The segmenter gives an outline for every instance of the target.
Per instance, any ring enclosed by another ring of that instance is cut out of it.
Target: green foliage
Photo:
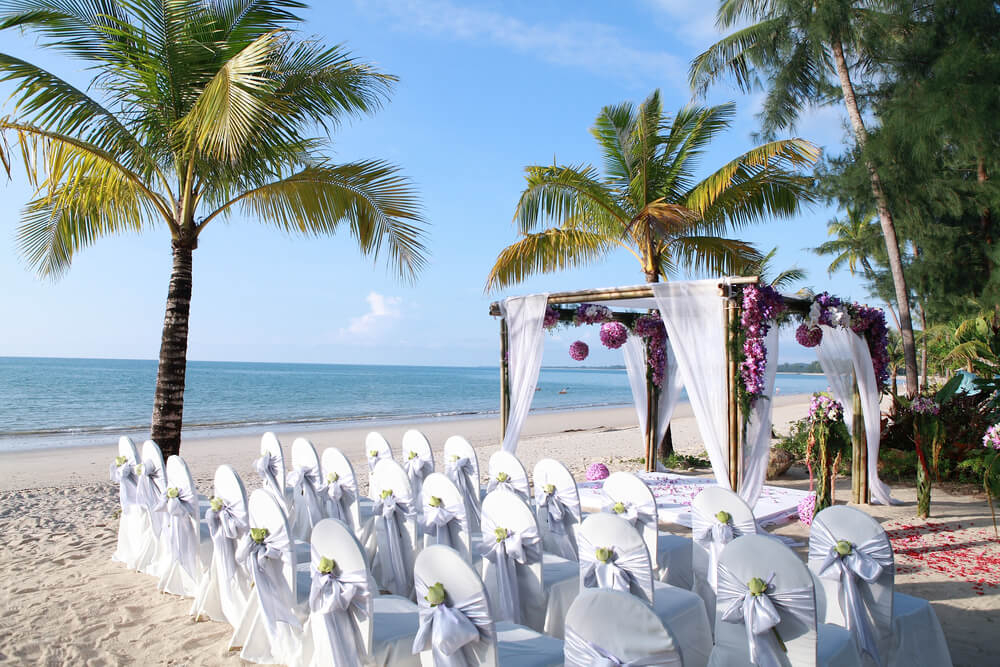
[[[666,468],[671,469],[706,468],[711,468],[711,462],[704,456],[679,454],[674,452],[667,457],[659,460]]]

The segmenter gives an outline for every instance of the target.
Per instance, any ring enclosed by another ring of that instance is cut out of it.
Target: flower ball
[[[608,322],[601,325],[600,333],[600,340],[608,349],[617,349],[624,345],[628,336],[628,329],[620,322]]]
[[[586,359],[589,353],[589,348],[587,344],[578,340],[571,344],[569,351],[571,357],[577,361],[582,361]]]
[[[609,476],[610,472],[606,465],[602,463],[594,463],[589,465],[586,471],[586,479],[589,481],[597,481],[605,479]]]

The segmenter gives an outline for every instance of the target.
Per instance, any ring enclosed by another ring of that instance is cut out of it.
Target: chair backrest
[[[386,439],[381,433],[372,431],[368,433],[365,439],[365,455],[368,461],[370,471],[374,466],[375,462],[385,458],[392,459],[392,452],[391,447]],[[376,452],[376,456],[372,457],[372,452]]]
[[[465,561],[459,553],[449,547],[442,545],[432,545],[423,550],[416,558],[414,570],[416,576],[429,585],[441,583],[446,591],[445,603],[452,606],[456,601],[464,601],[474,597],[487,595],[483,582],[469,563]],[[481,640],[472,647],[476,660],[475,664],[485,667],[497,667],[497,649],[495,632],[490,632],[490,640]],[[422,660],[424,665],[431,662]]]
[[[884,567],[879,577],[872,584],[856,577],[858,590],[865,605],[871,612],[879,635],[880,651],[883,655],[888,655],[888,643],[892,635],[894,584],[894,567],[891,544],[885,531],[876,520],[864,512],[848,506],[832,506],[823,510],[814,517],[810,535],[810,544],[816,539],[818,531],[825,528],[834,539],[848,541],[855,545],[863,545],[870,542],[881,547],[892,563],[890,567]],[[843,596],[839,580],[816,576],[821,586],[817,591],[817,616],[820,621],[845,626],[845,618],[839,601]],[[808,565],[811,571],[818,575],[825,559],[816,560],[811,549]]]
[[[167,479],[169,480],[169,486],[177,488],[182,491],[191,494],[194,498],[192,502],[197,503],[197,489],[189,468],[183,458],[178,455],[173,455],[168,458],[166,464]]]
[[[491,482],[496,479],[498,474],[502,472],[507,474],[515,491],[526,501],[530,503],[530,491],[529,482],[526,470],[520,460],[514,454],[500,450],[491,455],[488,465],[489,474]]]
[[[293,440],[291,451],[292,469],[303,467],[320,469],[320,461],[315,447],[311,441],[304,437],[300,437]]]
[[[772,587],[767,593],[781,593],[801,589],[807,589],[811,598],[809,605],[811,619],[805,623],[779,607],[781,621],[776,628],[788,652],[779,654],[783,664],[807,667],[815,667],[817,642],[813,578],[800,557],[778,540],[762,535],[747,535],[736,539],[725,547],[720,556],[720,568],[727,568],[738,581],[745,583],[756,577],[767,581],[773,574]],[[717,606],[715,625],[715,638],[716,650],[722,650],[729,660],[743,664],[750,662],[745,624],[728,622],[722,619],[727,607],[720,602]]]
[[[341,572],[364,572],[367,578],[370,594],[366,606],[367,615],[357,618],[358,625],[367,653],[371,653],[373,630],[372,622],[373,616],[373,598],[378,592],[368,566],[363,548],[351,528],[339,520],[328,518],[320,521],[313,527],[310,539],[312,549],[322,556],[333,560]]]
[[[407,474],[400,464],[391,459],[381,459],[372,471],[369,480],[370,498],[377,500],[385,490],[391,490],[397,499],[408,502],[412,511],[410,517],[405,522],[410,547],[415,553],[419,546],[417,540],[420,534],[416,521],[416,513],[418,498],[414,498],[412,489]]]
[[[565,625],[567,634],[573,633],[624,662],[638,664],[643,658],[677,651],[677,646],[670,632],[652,609],[634,596],[620,591],[605,589],[585,589],[580,592],[567,611]],[[677,664],[681,664],[679,653]]]
[[[588,543],[594,548],[610,548],[616,553],[624,553],[636,550],[644,550],[644,563],[631,572],[638,586],[633,586],[630,592],[650,606],[654,602],[651,593],[654,589],[652,565],[642,537],[629,522],[614,514],[596,513],[587,516],[578,528],[578,535],[583,543]]]
[[[757,534],[756,523],[751,507],[736,493],[715,485],[709,485],[693,498],[691,508],[693,528],[697,531],[699,525],[702,521],[717,522],[716,514],[724,511],[730,515],[729,523],[733,529],[734,536],[745,534]],[[692,590],[704,600],[710,618],[714,618],[716,594],[712,584],[713,579],[709,570],[713,562],[707,548],[696,539],[692,543],[692,563],[693,585]]]
[[[286,551],[283,557],[283,574],[292,594],[292,599],[298,599],[295,572],[295,561],[294,544],[288,520],[284,510],[272,493],[264,489],[256,489],[250,493],[248,505],[248,523],[251,528],[267,528],[269,535],[277,535],[284,534],[288,538]]]
[[[467,458],[471,461],[476,473],[476,483],[478,487],[481,484],[480,469],[477,455],[475,450],[467,440],[463,436],[457,435],[452,435],[444,442],[443,454],[446,462],[454,456]]]
[[[286,473],[283,449],[276,435],[272,432],[266,432],[262,437],[260,451],[260,455],[269,454],[277,459],[278,463],[277,468],[276,481],[283,490],[286,486]]]
[[[238,474],[233,467],[227,464],[223,464],[218,467],[215,473],[213,481],[213,493],[227,504],[237,507],[246,514],[248,500],[245,486]]]
[[[566,466],[557,460],[545,457],[537,462],[533,470],[533,479],[536,501],[539,495],[539,490],[544,489],[546,485],[553,485],[564,497],[568,495],[574,502],[577,514],[581,513],[579,494],[576,482],[572,474]],[[551,553],[559,553],[558,547],[552,538],[548,510],[544,504],[536,502],[536,514],[541,535],[547,551]],[[575,516],[567,516],[563,521],[569,538],[574,545],[575,551],[576,533],[579,522]]]
[[[460,527],[452,533],[457,543],[452,545],[467,561],[471,562],[471,544],[470,540],[471,532],[469,526],[468,518],[465,514],[465,505],[463,496],[454,483],[444,473],[432,472],[423,481],[420,500],[422,511],[426,515],[430,508],[429,504],[432,497],[440,498],[446,507],[452,507],[461,508],[462,514],[459,523]],[[436,543],[434,535],[424,530],[424,545],[429,546]]]
[[[503,489],[498,489],[486,495],[482,504],[482,529],[484,542],[488,543],[495,529],[501,527],[516,533],[532,532],[538,534],[537,522],[533,512],[519,495]],[[517,582],[519,593],[522,624],[529,626],[540,631],[544,625],[545,609],[545,596],[541,557],[533,562],[524,564],[517,563]],[[484,556],[483,563],[483,579],[491,600],[491,608],[499,598],[496,566]],[[541,544],[538,543],[538,555],[541,556]]]
[[[360,529],[360,519],[358,502],[359,490],[357,481],[352,464],[340,450],[334,447],[324,449],[321,459],[321,473],[325,482],[329,474],[337,474],[341,480],[349,480],[348,485],[351,489],[353,497],[349,505],[349,512],[351,516],[352,525],[355,530]]]
[[[401,444],[402,456],[402,460],[406,461],[410,456],[411,451],[419,457],[431,461],[431,471],[434,471],[434,460],[429,441],[423,433],[415,429],[409,429],[403,434]]]
[[[130,465],[134,465],[140,462],[139,453],[137,448],[133,441],[127,436],[120,436],[118,443],[118,456],[124,456]]]
[[[752,509],[740,496],[730,490],[714,485],[708,485],[697,495],[692,499],[692,510],[696,507],[709,516],[713,516],[720,511],[725,511],[730,515],[733,524],[742,523],[755,523],[755,518]]]
[[[159,447],[153,440],[146,440],[143,444],[141,452],[142,463],[144,466],[151,466],[158,472],[159,482],[155,484],[158,486],[158,491],[164,491],[167,487],[167,472],[165,468],[163,457]]]
[[[604,480],[603,491],[613,502],[630,503],[637,506],[644,505],[653,507],[652,513],[656,516],[656,508],[655,497],[650,489],[642,479],[633,473],[620,471],[612,474]],[[636,528],[640,531],[647,546],[652,563],[658,563],[658,518],[648,523],[637,522]]]

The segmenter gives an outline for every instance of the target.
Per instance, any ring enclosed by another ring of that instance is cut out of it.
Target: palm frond
[[[576,229],[549,229],[542,232],[525,234],[520,240],[505,248],[498,257],[487,279],[486,288],[488,292],[515,284],[534,274],[555,272],[567,268],[583,266],[602,257],[615,247],[616,243],[604,235]]]
[[[746,275],[749,269],[761,260],[761,256],[751,243],[739,240],[709,235],[689,235],[674,239],[668,252],[663,255],[669,255],[669,261],[676,266],[683,266],[695,273],[715,275]]]
[[[527,186],[522,193],[515,211],[514,219],[521,233],[529,233],[549,222],[561,225],[565,220],[578,218],[588,207],[603,209],[608,215],[622,221],[622,229],[630,217],[611,196],[608,189],[601,180],[596,169],[590,166],[554,166],[530,166],[525,169]]]

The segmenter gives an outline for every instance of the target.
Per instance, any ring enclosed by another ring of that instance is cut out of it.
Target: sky
[[[316,239],[291,236],[241,215],[205,230],[194,256],[194,282],[188,355],[191,360],[456,365],[495,365],[498,357],[498,321],[487,314],[490,302],[511,295],[643,283],[637,261],[624,250],[591,267],[537,276],[503,292],[484,294],[485,279],[500,250],[517,239],[512,218],[529,164],[601,162],[589,129],[603,105],[642,100],[658,87],[667,110],[676,110],[693,100],[685,78],[690,61],[721,36],[714,27],[715,3],[680,0],[634,0],[620,3],[426,0],[351,0],[315,3],[300,29],[331,44],[343,43],[355,56],[399,77],[388,105],[374,116],[348,122],[332,135],[330,155],[336,161],[381,157],[399,165],[422,197],[430,262],[414,284],[401,283],[381,260],[362,257],[347,235]],[[157,358],[171,261],[169,234],[163,226],[138,235],[102,239],[77,255],[68,273],[56,281],[39,279],[19,256],[15,237],[21,209],[32,193],[21,170],[0,178],[0,311],[0,356]],[[845,272],[827,275],[828,259],[807,251],[826,240],[826,224],[838,211],[818,205],[793,220],[773,221],[738,233],[765,251],[777,246],[777,267],[798,266],[809,271],[805,285],[860,300],[867,298],[861,281]],[[731,130],[717,139],[698,166],[702,177],[751,147],[761,97],[723,84],[713,87],[704,103],[736,102],[738,114]],[[569,366],[568,344],[580,338],[592,346],[588,365],[621,364],[620,352],[602,349],[595,326],[549,334],[543,363]],[[844,123],[839,108],[808,112],[790,135],[807,138],[834,155],[843,151]],[[90,77],[74,63],[43,52],[29,38],[6,32],[1,50],[52,69],[80,85]],[[812,361],[812,352],[798,346],[789,332],[782,332],[781,361]],[[2,113],[11,113],[10,87],[0,83]]]

